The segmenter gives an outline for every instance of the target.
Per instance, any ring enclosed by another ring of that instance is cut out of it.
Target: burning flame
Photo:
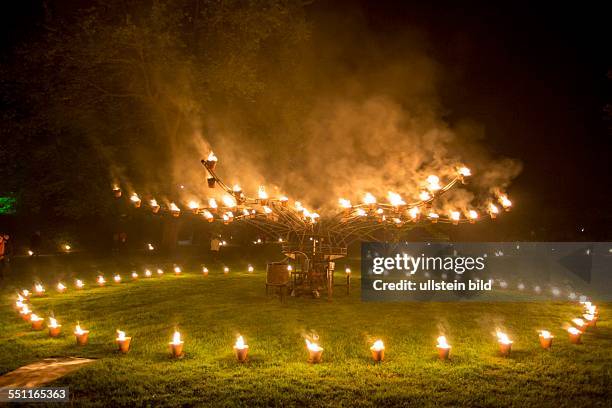
[[[117,329],[117,341],[124,341],[126,338],[125,332]]]
[[[588,321],[589,322],[593,321],[595,317],[595,315],[593,314],[583,314],[584,319]]]
[[[496,330],[496,335],[500,344],[511,344],[513,343],[509,338],[507,334],[502,332],[498,330],[497,332]]]
[[[361,208],[360,208],[356,210],[356,215],[359,216],[366,216],[367,214],[365,210]]]
[[[237,204],[235,199],[232,196],[225,194],[222,199],[223,203],[226,207],[232,208],[236,207]]]
[[[212,219],[213,217],[213,215],[210,211],[206,210],[203,212],[203,216],[208,219]]]
[[[137,193],[133,193],[130,197],[130,199],[133,203],[137,203],[141,202],[141,200]]]
[[[248,265],[248,269],[247,267],[248,272],[252,272],[254,271],[254,267],[252,265]]]
[[[471,170],[468,168],[464,166],[460,167],[459,167],[457,171],[460,176],[466,177],[471,176]]]
[[[156,199],[151,199],[149,202],[150,206],[154,208],[159,207],[158,202],[157,203]]]
[[[145,270],[145,275],[146,277],[150,277],[152,276],[152,272],[148,269]]]
[[[414,208],[410,208],[408,212],[409,215],[412,219],[416,219],[420,211],[418,207],[412,207]]]
[[[61,292],[65,290],[66,288],[66,286],[61,282],[60,281],[57,285],[57,290]]]
[[[75,328],[75,332],[73,332],[77,335],[82,335],[86,333],[87,331],[81,328],[79,323],[78,322]]]
[[[37,314],[32,313],[30,319],[33,323],[34,322],[38,321],[43,320],[43,319],[36,315]]]
[[[383,341],[379,339],[380,340],[376,340],[370,348],[373,351],[380,351],[385,349],[385,347]]]
[[[40,285],[39,283],[35,284],[35,292],[39,293],[39,294],[44,292],[45,290],[41,283]]]
[[[258,195],[259,199],[268,199],[269,197],[266,191],[264,186],[260,186],[258,191]]]
[[[421,191],[419,195],[419,199],[422,201],[426,201],[431,199],[431,197],[430,193],[426,191]]]
[[[498,197],[498,200],[502,206],[502,207],[507,208],[511,207],[512,206],[512,202],[510,201],[506,195],[503,194]]]
[[[573,335],[577,335],[581,333],[581,331],[576,328],[572,326],[567,329],[567,330],[569,334]]]
[[[223,269],[225,274],[229,273],[229,267],[224,267]]]
[[[399,194],[389,191],[388,193],[388,197],[390,204],[394,206],[398,206],[405,205],[406,204]]]
[[[153,245],[150,243],[148,243],[147,246],[148,250],[153,251],[155,249]]]
[[[347,209],[352,207],[351,203],[349,200],[342,198],[340,198],[339,201],[340,206],[343,208]]]
[[[117,274],[118,275],[115,275],[113,279],[114,279],[115,282],[120,282],[121,280],[121,276]]]
[[[232,190],[237,193],[241,192],[242,190],[240,186],[241,185],[236,184],[234,185]]]
[[[574,318],[576,319],[572,319],[572,322],[579,328],[581,328],[585,326],[585,323],[583,319],[579,318]]]
[[[273,211],[270,207],[266,206],[263,206],[264,213],[267,214],[271,214]]]
[[[210,208],[215,209],[218,207],[216,200],[214,198],[210,198],[208,201],[209,205]]]
[[[248,344],[247,346],[244,342],[243,336],[239,335],[234,346],[234,348],[239,349],[243,349],[248,348]]]
[[[179,207],[173,202],[169,204],[169,207],[171,212],[179,212],[181,211]]]
[[[439,215],[438,214],[434,212],[430,212],[428,215],[429,218],[434,219],[438,219],[439,217]]]
[[[28,298],[30,293],[29,290],[25,289],[24,289],[22,291],[23,296],[27,298],[27,296]]]
[[[181,273],[181,268],[178,266],[174,266],[174,272],[177,274]]]
[[[206,160],[211,162],[215,162],[219,160],[218,159],[215,155],[213,151],[211,151],[208,156]]]
[[[428,190],[432,191],[436,191],[441,189],[441,187],[439,183],[440,181],[439,177],[438,177],[434,175],[429,175],[427,178],[427,186]]]
[[[376,199],[375,196],[368,192],[369,193],[366,193],[363,199],[364,204],[368,204],[369,205],[374,204],[376,203]]]
[[[184,342],[181,339],[181,335],[179,331],[177,330],[175,330],[173,337],[172,343],[170,344],[178,345],[182,343]]]
[[[323,350],[317,343],[311,342],[307,339],[305,339],[306,344],[309,351],[317,352],[319,351],[323,351]]]
[[[82,288],[84,285],[83,281],[79,279],[76,280],[76,285],[78,288]]]
[[[138,273],[136,272],[132,272],[131,276],[135,279],[138,278]]]
[[[199,203],[194,200],[190,200],[192,201],[189,201],[188,206],[191,210],[194,210],[199,208]]]
[[[469,210],[468,213],[469,218],[473,220],[477,219],[478,217],[478,213],[474,210]]]
[[[28,306],[27,304],[24,304],[21,309],[20,313],[26,315],[31,313],[31,311]]]
[[[100,274],[97,278],[97,280],[98,284],[103,285],[105,282],[105,278],[101,275]]]
[[[54,328],[61,326],[58,324],[56,319],[52,317],[50,317],[49,320],[49,327]]]
[[[158,268],[156,272],[157,272],[157,274],[161,276],[164,273],[162,269]]]
[[[451,211],[450,214],[451,219],[454,221],[459,221],[460,217],[460,212],[456,211]]]
[[[541,330],[540,329],[539,334],[542,338],[549,339],[554,337],[549,331],[545,330]]]
[[[450,349],[451,347],[447,342],[446,336],[442,335],[437,338],[437,347],[439,348]]]

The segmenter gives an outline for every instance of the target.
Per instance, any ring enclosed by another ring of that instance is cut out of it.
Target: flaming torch
[[[306,344],[309,354],[308,362],[312,364],[317,364],[321,362],[323,349],[317,343],[313,342],[310,342],[307,338],[306,340]]]
[[[33,313],[32,313],[30,317],[31,326],[32,330],[33,330],[37,331],[42,330],[42,326],[44,321],[44,319],[40,317]]]
[[[204,163],[206,167],[212,170],[214,170],[218,161],[218,159],[215,155],[214,152],[211,151],[208,156]]]
[[[125,332],[117,329],[117,336],[116,341],[120,352],[125,354],[129,352],[131,340],[131,337],[126,337]]]
[[[173,217],[179,217],[179,216],[181,212],[180,208],[174,203],[173,202],[169,204],[169,209]]]
[[[157,199],[151,199],[149,202],[149,204],[153,213],[155,214],[159,212],[160,208],[160,206],[156,200]]]
[[[451,211],[450,213],[450,217],[453,224],[453,225],[457,225],[459,223],[460,217],[460,212],[458,211]]]
[[[87,344],[88,338],[89,330],[84,330],[81,328],[79,323],[77,323],[74,333],[76,338],[77,345],[78,345],[82,346]]]
[[[474,210],[469,210],[468,213],[468,218],[470,223],[475,223],[478,218],[478,213]]]
[[[491,203],[490,202],[488,210],[491,218],[491,219],[495,219],[497,216],[499,212],[499,210],[497,206],[495,204]]]
[[[237,360],[242,363],[244,363],[247,359],[248,352],[249,348],[249,346],[244,343],[244,341],[243,336],[239,335],[233,348],[235,352]]]
[[[508,199],[507,195],[503,194],[500,194],[498,198],[499,203],[501,204],[504,209],[504,210],[509,211],[510,207],[512,206],[512,202]]]
[[[194,200],[193,200],[188,203],[188,208],[195,214],[197,214],[199,209],[199,203]]]
[[[380,362],[384,360],[385,347],[383,341],[379,339],[380,340],[376,340],[370,348],[373,360],[376,362]]]
[[[133,193],[130,197],[130,201],[132,202],[135,207],[135,208],[139,208],[141,205],[141,200],[139,196],[135,193]]]
[[[540,330],[539,333],[539,340],[542,348],[546,349],[550,349],[551,345],[552,345],[552,341],[554,337],[549,331],[545,330]]]
[[[19,313],[24,321],[30,321],[30,320],[32,313],[27,304],[23,304],[22,308]]]
[[[510,353],[512,344],[513,343],[509,338],[507,334],[502,332],[498,330],[497,332],[496,330],[496,335],[498,340],[500,351],[500,352],[503,356],[507,356]]]
[[[442,360],[447,360],[449,357],[450,350],[451,346],[447,343],[447,338],[443,335],[442,335],[437,338],[437,344],[436,346],[438,351],[439,359]]]
[[[122,196],[122,192],[121,188],[117,185],[115,183],[112,188],[115,198],[120,198]]]
[[[66,287],[62,282],[59,282],[56,287],[58,292],[61,293],[65,292],[67,288]]]
[[[184,355],[183,350],[184,341],[181,340],[181,335],[179,331],[175,329],[172,342],[169,343],[173,357],[178,358],[180,358]]]
[[[58,323],[56,319],[50,316],[49,321],[49,326],[48,324],[49,332],[49,336],[52,337],[58,337],[60,333],[61,329],[61,325],[59,324]]]
[[[37,296],[43,296],[45,292],[45,290],[42,284],[38,283],[34,285],[34,292],[35,292]]]

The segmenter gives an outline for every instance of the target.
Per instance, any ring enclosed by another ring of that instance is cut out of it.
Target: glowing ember
[[[204,274],[208,274],[209,272],[208,268],[207,267],[203,267],[202,270],[202,271]]]
[[[29,290],[27,289],[23,289],[21,293],[22,293],[25,298],[28,298],[30,294]]]
[[[157,199],[152,199],[149,201],[149,205],[152,207],[159,207],[159,205],[157,201],[155,200]]]

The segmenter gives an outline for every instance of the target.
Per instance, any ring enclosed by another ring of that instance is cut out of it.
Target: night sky
[[[524,169],[508,190],[516,206],[506,222],[510,225],[519,221],[537,238],[548,238],[547,233],[570,239],[610,239],[612,196],[608,189],[609,160],[612,120],[607,120],[603,107],[612,101],[612,80],[607,77],[612,67],[612,25],[605,19],[609,15],[604,8],[592,5],[570,6],[557,1],[554,6],[526,4],[496,5],[489,3],[465,5],[398,1],[315,1],[308,8],[314,26],[335,20],[337,30],[342,30],[342,15],[359,14],[368,22],[369,34],[381,40],[407,28],[421,32],[425,49],[443,68],[445,74],[440,93],[449,123],[468,118],[484,126],[489,148],[500,155],[520,159]],[[38,35],[44,14],[41,1],[2,2],[0,11],[3,55],[8,55],[12,47]],[[67,12],[81,2],[58,2],[54,9]]]

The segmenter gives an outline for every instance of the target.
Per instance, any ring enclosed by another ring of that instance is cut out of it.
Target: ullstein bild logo
[[[610,300],[612,286],[609,272],[612,268],[612,243],[539,243],[525,242],[503,243],[441,243],[422,242],[418,243],[362,243],[362,265],[361,270],[362,300],[367,301],[402,301],[417,300],[446,301],[469,300],[491,301],[498,300],[512,301],[557,300],[577,300],[584,298]]]

